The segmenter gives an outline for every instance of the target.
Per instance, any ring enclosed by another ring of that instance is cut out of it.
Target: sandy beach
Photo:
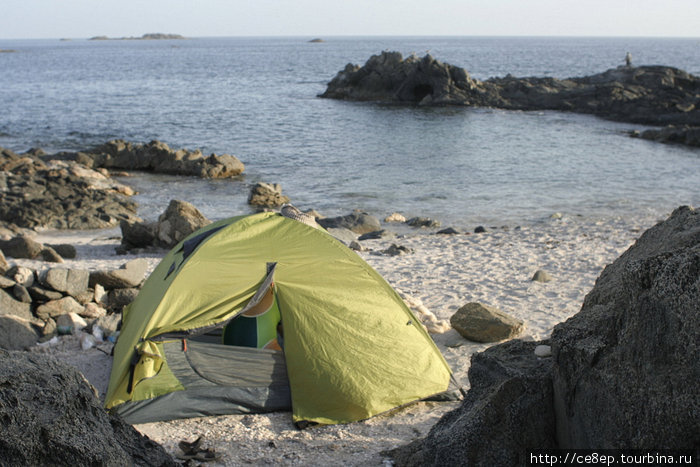
[[[616,219],[592,223],[564,215],[531,226],[515,227],[493,227],[480,234],[436,235],[423,231],[396,238],[361,242],[368,251],[358,253],[394,287],[426,307],[441,320],[446,320],[465,303],[476,302],[494,306],[526,323],[522,339],[540,340],[548,337],[553,327],[576,313],[603,268],[614,260],[660,218]],[[137,429],[162,445],[174,456],[178,454],[178,442],[204,436],[206,445],[221,454],[221,460],[208,465],[390,465],[381,452],[425,435],[442,415],[457,406],[458,402],[442,403],[418,403],[363,422],[298,431],[293,425],[289,413],[221,416],[136,425]],[[67,260],[64,266],[70,268],[95,269],[117,268],[135,255],[118,256],[113,249],[120,243],[117,230],[90,232],[40,232],[35,239],[44,243],[71,243],[77,247],[77,260]],[[57,345],[32,349],[39,352],[47,352],[77,367],[104,397],[109,377],[111,344],[105,343],[85,351],[81,350],[77,336],[63,337]],[[467,341],[454,330],[432,335],[458,380],[466,389],[470,355],[490,346]],[[376,254],[393,243],[410,248],[414,253],[398,256]],[[548,283],[532,282],[532,277],[536,270],[544,270],[554,279]],[[138,255],[146,258],[152,270],[165,252]],[[26,260],[9,261],[41,269],[49,264]]]

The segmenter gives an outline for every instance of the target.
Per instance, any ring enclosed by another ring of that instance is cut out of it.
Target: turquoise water
[[[0,41],[0,48],[17,52],[0,54],[0,145],[19,152],[38,146],[50,151],[83,149],[116,137],[141,143],[158,138],[173,147],[234,154],[247,165],[243,180],[210,181],[180,177],[141,175],[125,180],[137,188],[142,217],[155,218],[173,198],[190,201],[212,219],[248,212],[246,201],[250,184],[256,181],[281,182],[284,192],[301,208],[314,208],[331,216],[358,208],[382,216],[398,210],[409,216],[430,216],[460,228],[483,223],[498,225],[536,222],[556,212],[588,219],[665,214],[680,204],[700,205],[700,149],[657,144],[627,137],[628,130],[644,128],[638,125],[610,122],[589,116],[554,112],[512,112],[490,109],[400,107],[319,99],[328,81],[349,62],[360,64],[383,50],[432,55],[438,59],[467,69],[477,79],[503,75],[571,77],[596,73],[621,65],[628,50],[635,64],[663,64],[700,74],[700,39],[396,38],[327,38],[325,43],[308,43],[306,38],[200,38],[181,41]]]

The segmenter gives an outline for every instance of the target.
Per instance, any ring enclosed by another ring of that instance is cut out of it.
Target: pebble
[[[538,345],[537,347],[536,345],[534,352],[537,357],[550,357],[552,353],[551,350],[551,346],[547,345]]]

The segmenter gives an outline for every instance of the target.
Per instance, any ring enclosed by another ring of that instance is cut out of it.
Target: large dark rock
[[[389,453],[399,466],[420,466],[429,465],[452,466],[502,466],[525,465],[527,450],[555,448],[554,410],[552,406],[551,359],[540,359],[533,354],[536,343],[515,340],[490,348],[483,352],[473,355],[469,372],[471,388],[460,407],[442,417],[424,439],[418,440]]]
[[[49,356],[23,352],[8,352],[0,350],[0,419],[2,423],[2,435],[0,439],[0,465],[54,465],[58,466],[97,465],[173,466],[178,465],[161,446],[144,436],[120,419],[105,412],[95,394],[95,390],[76,369]]]
[[[561,447],[592,448],[698,448],[700,444],[700,357],[700,216],[698,211],[684,207],[676,210],[669,219],[645,232],[629,250],[605,269],[586,298],[581,312],[553,330],[554,384],[558,439]]]
[[[640,134],[636,132],[632,136],[638,136],[644,139],[671,144],[683,144],[683,145],[700,147],[700,127],[682,126],[674,126],[670,125],[660,129],[650,129],[644,131]]]
[[[352,100],[427,105],[459,105],[492,107],[516,110],[558,110],[592,114],[615,120],[656,125],[681,124],[700,126],[700,106],[697,101],[700,90],[700,78],[675,68],[660,66],[620,67],[587,77],[562,79],[550,78],[518,78],[511,76],[480,81],[471,78],[464,69],[439,62],[429,55],[421,59],[414,56],[404,59],[399,52],[383,52],[372,57],[361,67],[349,64],[332,79],[321,97]]]

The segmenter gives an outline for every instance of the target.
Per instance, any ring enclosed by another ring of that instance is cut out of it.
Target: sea
[[[151,221],[164,211],[171,199],[188,200],[212,220],[252,212],[247,200],[251,185],[257,182],[279,183],[296,206],[333,217],[359,209],[381,218],[393,212],[431,218],[458,229],[470,229],[477,225],[513,226],[543,222],[554,214],[586,222],[639,217],[664,217],[679,205],[700,205],[700,148],[661,144],[628,136],[631,131],[648,129],[642,125],[614,122],[587,115],[549,111],[526,112],[481,108],[404,106],[347,102],[320,98],[328,82],[349,63],[361,64],[382,51],[400,51],[404,56],[429,54],[441,61],[465,68],[474,79],[509,75],[564,78],[590,75],[623,65],[627,51],[635,65],[667,65],[700,75],[700,38],[384,37],[327,37],[312,43],[312,37],[208,37],[180,40],[0,40],[0,63],[0,146],[20,152],[39,147],[48,152],[84,150],[115,138],[140,143],[159,140],[174,148],[200,149],[206,154],[233,154],[246,164],[245,176],[232,180],[205,180],[194,177],[142,174],[120,179],[138,190],[139,216]]]

